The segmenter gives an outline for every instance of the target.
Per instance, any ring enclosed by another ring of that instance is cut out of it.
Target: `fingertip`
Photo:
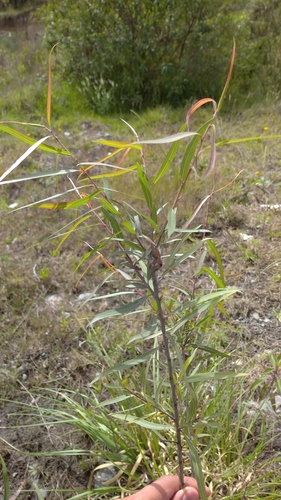
[[[188,486],[184,488],[176,493],[176,494],[173,498],[173,500],[197,500],[199,499],[199,495],[197,489]]]
[[[183,495],[182,500],[198,500],[199,498],[198,490],[194,488],[190,487],[185,487],[183,490]]]

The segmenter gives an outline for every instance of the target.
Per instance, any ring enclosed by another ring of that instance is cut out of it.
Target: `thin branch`
[[[164,345],[165,353],[167,361],[169,381],[171,387],[174,412],[174,419],[176,434],[176,440],[178,460],[179,467],[178,472],[181,488],[185,487],[184,486],[184,481],[183,458],[182,450],[181,431],[180,426],[179,407],[179,403],[174,380],[173,377],[173,370],[170,352],[168,336],[166,330],[166,325],[160,297],[159,293],[158,280],[156,275],[156,271],[154,266],[154,262],[152,261],[150,266],[150,270],[152,278],[154,290],[153,291],[153,295],[157,305],[158,313],[158,317],[160,322]]]

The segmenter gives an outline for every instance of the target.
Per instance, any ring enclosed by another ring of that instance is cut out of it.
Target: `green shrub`
[[[201,0],[186,2],[182,0],[175,3],[169,0],[150,1],[130,0],[126,2],[119,0],[82,0],[78,3],[71,0],[56,1],[50,0],[47,5],[41,8],[39,15],[46,27],[46,42],[49,49],[58,42],[59,46],[57,50],[58,68],[62,73],[62,77],[83,92],[90,106],[101,113],[130,109],[138,109],[164,103],[175,106],[185,104],[186,100],[199,99],[206,95],[218,100],[223,83],[224,71],[231,51],[232,39],[236,39],[238,49],[235,72],[230,95],[231,100],[250,94],[255,98],[270,91],[278,92],[280,88],[279,68],[280,64],[280,36],[279,32],[281,9],[278,1],[256,0],[247,5],[240,0],[233,5],[231,1],[216,0],[212,2]]]
[[[131,0],[127,2],[120,0],[82,0],[79,4],[70,0],[59,2],[52,0],[41,11],[41,17],[46,27],[46,39],[49,49],[58,42],[59,67],[63,70],[64,77],[79,87],[82,92],[86,94],[89,102],[99,112],[153,106],[163,102],[175,105],[182,103],[191,97],[200,98],[208,94],[217,99],[223,84],[225,71],[231,50],[232,38],[228,33],[235,34],[235,16],[228,17],[230,7],[225,8],[225,2],[218,0],[211,3],[203,0],[189,2],[188,9],[185,0],[175,3],[170,0],[150,1]],[[214,37],[217,43],[214,48]]]

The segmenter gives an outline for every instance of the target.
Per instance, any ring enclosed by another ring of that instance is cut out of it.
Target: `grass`
[[[91,383],[103,369],[139,355],[142,345],[128,342],[136,332],[136,324],[128,318],[125,324],[112,321],[100,328],[86,327],[90,319],[109,305],[105,302],[91,302],[81,305],[80,294],[93,291],[102,263],[92,267],[79,283],[74,271],[86,247],[84,232],[69,240],[53,258],[58,239],[48,240],[48,236],[70,221],[67,211],[38,216],[31,209],[6,215],[10,203],[26,204],[41,198],[42,188],[52,193],[55,185],[38,184],[2,187],[1,217],[1,347],[4,357],[2,391],[3,405],[1,416],[4,421],[2,463],[5,491],[8,499],[8,474],[11,490],[16,491],[21,480],[25,481],[21,494],[26,498],[30,489],[48,488],[53,498],[87,498],[93,485],[94,472],[101,464],[112,463],[123,473],[116,483],[91,494],[92,498],[100,498],[133,491],[148,480],[176,469],[173,429],[167,427],[171,404],[162,361],[154,357],[147,366],[140,364],[127,376],[120,370],[95,384]],[[229,285],[239,285],[241,292],[228,306],[229,321],[217,315],[216,320],[198,331],[196,342],[201,341],[226,353],[232,353],[230,358],[205,357],[198,349],[195,358],[209,373],[232,368],[250,376],[197,384],[196,391],[200,404],[194,423],[194,440],[199,450],[205,477],[210,483],[215,498],[280,498],[280,416],[273,404],[280,391],[278,381],[280,373],[280,322],[276,313],[280,308],[279,211],[260,207],[280,200],[279,140],[256,141],[232,144],[218,150],[217,169],[207,183],[193,177],[179,215],[184,222],[193,207],[209,190],[209,186],[224,186],[242,170],[238,179],[214,198],[208,208],[194,223],[205,223],[208,214],[216,243],[220,251]],[[107,148],[92,145],[92,139],[105,133],[119,140],[129,135],[119,117],[98,117],[85,110],[76,112],[75,94],[67,87],[60,98],[55,96],[59,91],[54,80],[54,130],[70,133],[63,138],[83,159],[107,153]],[[2,118],[33,120],[44,114],[44,87],[37,93],[38,82],[28,83],[29,71],[39,72],[42,82],[46,80],[42,54],[38,56],[38,65],[27,65],[28,49],[22,55],[15,41],[6,41],[2,45],[7,70],[4,74],[6,91],[2,103]],[[276,99],[269,97],[251,109],[234,110],[228,115],[223,115],[218,123],[219,140],[237,137],[272,135],[279,133],[280,108]],[[183,110],[158,108],[124,118],[137,130],[140,138],[167,135],[178,131],[185,118]],[[6,169],[24,150],[15,140],[1,134],[2,159],[0,169]],[[39,152],[21,168],[23,174],[39,168],[55,168],[55,162]],[[157,412],[149,400],[141,400],[141,394],[153,396],[159,394],[166,413]],[[140,420],[150,418],[153,412],[153,422],[162,426],[157,439],[152,431],[139,424]],[[156,169],[162,154],[161,147],[145,152],[148,162]],[[177,178],[177,163],[163,185],[167,192]],[[255,239],[243,243],[239,233],[251,233]],[[201,111],[192,126],[196,128],[207,112]],[[207,164],[204,155],[197,166],[198,173]],[[12,452],[4,441],[28,454]],[[186,445],[184,451],[187,472],[190,467]],[[19,92],[20,80],[26,84],[25,91]],[[261,318],[270,322],[254,320],[253,311]],[[123,187],[130,193],[134,183]],[[13,79],[12,66],[19,68]],[[61,180],[58,190],[67,188]],[[7,49],[13,55],[10,60],[6,55]]]

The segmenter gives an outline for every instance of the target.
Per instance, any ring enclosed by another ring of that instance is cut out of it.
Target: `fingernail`
[[[185,487],[183,490],[184,494],[183,495],[182,500],[194,500],[194,488]]]

